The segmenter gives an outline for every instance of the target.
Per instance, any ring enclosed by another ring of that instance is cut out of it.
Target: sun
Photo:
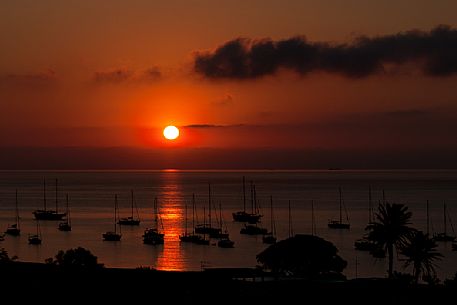
[[[163,133],[164,137],[169,140],[174,140],[178,138],[180,133],[178,128],[174,126],[171,125],[164,128]]]

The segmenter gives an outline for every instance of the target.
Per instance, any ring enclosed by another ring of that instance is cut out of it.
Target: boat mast
[[[311,219],[312,217],[311,221],[312,231],[312,235],[315,235],[316,233],[315,225],[314,212],[314,200],[311,200]]]
[[[245,186],[245,176],[243,176],[243,211],[246,212],[246,201]]]
[[[71,226],[70,212],[69,209],[69,196],[70,195],[66,194],[66,208],[67,220],[67,224]]]
[[[44,182],[43,180],[44,184],[43,186],[44,200],[44,211],[46,211],[46,180],[44,177]]]
[[[187,227],[187,203],[185,200],[184,204],[185,202],[185,236],[189,235],[188,234]]]
[[[447,228],[446,213],[446,202],[444,201],[443,205],[443,209],[444,225],[444,234],[446,237],[447,233]]]
[[[253,185],[253,181],[251,181],[250,184],[251,201],[251,214],[254,214],[254,196]]]
[[[133,221],[133,213],[134,205],[134,201],[133,188],[131,191],[131,218]]]
[[[117,218],[117,194],[115,194],[115,198],[114,211],[114,232],[117,233],[117,222],[116,224]]]
[[[291,202],[289,199],[288,204],[288,212],[289,228],[289,238],[293,236],[292,224],[291,213]]]
[[[55,183],[56,187],[55,188],[55,193],[56,199],[55,197],[56,209],[56,213],[58,213],[58,180],[56,177]]]
[[[369,185],[369,222],[367,223],[371,224],[372,222],[372,198],[371,185]]]
[[[16,225],[19,230],[20,228],[19,218],[18,201],[18,191],[16,188],[15,197],[15,201],[16,217]]]
[[[273,233],[273,203],[272,196],[270,196],[270,215],[271,229],[272,235]]]
[[[254,184],[253,186],[254,202],[254,214],[258,214],[257,198],[256,195],[256,188]]]
[[[193,234],[195,234],[195,195],[193,192],[192,197],[192,222]]]
[[[339,222],[341,225],[342,221],[342,194],[341,187],[339,187]]]
[[[429,234],[429,200],[427,200],[426,203],[426,230],[428,236]]]
[[[210,229],[212,225],[211,222],[211,185],[212,184],[208,183],[208,192],[209,200],[208,198],[209,202],[208,201],[209,205],[209,209],[208,211],[210,212],[208,214],[209,224]]]

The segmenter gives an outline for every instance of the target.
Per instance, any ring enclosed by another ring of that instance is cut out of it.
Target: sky
[[[0,3],[0,169],[146,169],[153,168],[212,169],[265,168],[269,169],[344,168],[457,168],[455,135],[457,130],[457,1],[373,1],[369,0],[285,1],[163,1],[7,0]],[[180,127],[181,135],[176,141],[166,141],[160,131],[169,124]]]

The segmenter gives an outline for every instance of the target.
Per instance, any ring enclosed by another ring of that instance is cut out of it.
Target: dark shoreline
[[[253,269],[216,269],[200,272],[185,272],[159,271],[152,269],[129,269],[103,268],[96,270],[65,270],[52,265],[37,263],[14,262],[0,264],[0,283],[2,299],[18,298],[22,300],[39,300],[45,303],[61,302],[66,299],[73,303],[91,304],[93,300],[102,300],[108,302],[132,304],[144,300],[182,301],[188,304],[250,304],[259,302],[268,304],[333,304],[443,304],[455,294],[455,287],[441,285],[410,285],[403,282],[377,278],[371,278],[342,281],[312,281],[300,279],[288,279],[274,280],[270,277],[263,280],[260,271]]]

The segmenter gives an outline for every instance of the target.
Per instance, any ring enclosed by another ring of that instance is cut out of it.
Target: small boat
[[[139,216],[138,209],[135,203],[134,198],[133,190],[131,190],[131,216],[124,218],[120,218],[118,222],[120,225],[139,226],[140,224],[140,220]],[[137,216],[137,217],[135,220],[134,215],[134,205],[135,205]]]
[[[15,223],[11,225],[8,226],[5,232],[5,234],[7,234],[11,236],[19,236],[20,234],[20,220],[18,208],[18,193],[16,189],[15,199],[16,197],[15,204]]]
[[[158,222],[159,222],[158,207],[158,202],[157,197],[155,197],[154,202],[154,227],[152,228],[148,228],[144,231],[143,238],[143,243],[146,244],[153,245],[157,245],[164,244],[164,234],[159,231],[159,227]],[[162,231],[163,229],[163,223],[162,225]]]
[[[226,248],[233,248],[234,246],[234,241],[233,241],[228,238],[222,238],[224,239],[220,239],[217,244],[219,246],[217,247]]]
[[[108,231],[102,235],[104,241],[120,241],[120,240],[122,236],[121,232],[121,228],[119,225],[119,234],[117,231],[117,225],[118,227],[117,220],[117,194],[115,195],[114,214],[114,231]]]
[[[268,232],[269,231],[265,228],[259,227],[256,225],[245,225],[245,227],[240,230],[240,234],[253,235],[266,235]]]
[[[56,209],[54,210],[47,210],[46,207],[46,183],[44,179],[44,208],[43,210],[39,210],[39,209],[34,211],[33,214],[36,220],[62,220],[66,215],[66,213],[59,213],[58,210],[58,190],[57,186],[58,182],[56,178]]]
[[[451,242],[456,240],[455,234],[450,236],[447,232],[447,220],[448,216],[447,213],[446,204],[444,201],[443,206],[443,216],[444,228],[444,232],[438,233],[433,234],[433,238],[435,241],[446,242]],[[450,220],[452,231],[454,231],[452,224],[452,223]]]
[[[341,188],[339,188],[339,220],[330,220],[328,224],[328,227],[332,229],[350,229],[350,223],[348,222],[343,222],[342,217],[342,204],[343,206],[342,193]],[[346,211],[346,217],[348,221],[348,216]]]
[[[371,251],[376,248],[376,244],[372,241],[368,240],[367,236],[362,238],[358,239],[354,242],[354,247],[356,250],[363,251]]]
[[[36,234],[29,235],[28,238],[28,243],[32,245],[39,245],[42,243],[41,232],[39,224],[39,220],[36,220]]]
[[[67,231],[65,232],[71,231],[71,221],[69,207],[69,197],[67,193],[66,198],[66,212],[67,216],[65,220],[63,222],[59,223],[58,229],[61,231]]]
[[[271,231],[267,233],[267,234],[263,236],[262,240],[264,244],[272,244],[276,243],[277,239],[276,234],[276,230],[273,213],[273,203],[272,196],[270,196],[270,222],[271,228],[270,226]]]

